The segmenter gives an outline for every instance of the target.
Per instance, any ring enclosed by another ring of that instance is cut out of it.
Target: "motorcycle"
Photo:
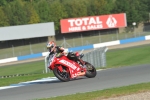
[[[50,54],[49,57],[49,64],[48,68],[53,71],[54,75],[61,81],[66,82],[71,80],[74,79],[78,78],[80,76],[85,76],[89,78],[91,78],[95,77],[97,73],[95,67],[91,64],[88,62],[84,61],[85,65],[84,67],[82,66],[80,62],[78,62],[75,58],[76,55],[80,55],[79,56],[81,60],[84,55],[83,54],[79,54],[77,51],[76,54],[71,52],[69,52],[67,56],[63,55],[59,56],[61,57],[56,57],[56,54]]]

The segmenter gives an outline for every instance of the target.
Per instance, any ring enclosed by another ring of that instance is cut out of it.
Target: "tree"
[[[89,0],[88,9],[88,15],[98,15],[107,14],[109,12],[107,8],[106,9],[107,5],[107,1],[105,0]]]
[[[10,25],[22,25],[26,23],[27,23],[26,12],[24,9],[24,5],[22,1],[18,0],[14,0],[16,1],[10,3],[6,5],[5,12],[8,17]]]
[[[2,7],[0,7],[0,26],[8,26],[9,25],[7,16],[5,14],[3,11]]]
[[[132,23],[135,22],[137,23],[137,27],[139,23],[148,21],[149,17],[148,19],[149,15],[148,17],[149,10],[148,12],[150,1],[148,0],[116,0],[114,10],[113,8],[113,12],[117,13],[124,12],[126,13],[127,17],[127,22],[128,26],[132,26]]]
[[[30,8],[28,12],[29,14],[29,23],[28,21],[29,24],[38,23],[40,22],[40,19],[36,11],[31,4],[30,7],[28,8]]]
[[[67,11],[69,17],[80,17],[87,16],[87,7],[88,1],[86,0],[70,0],[72,1],[69,0],[68,1],[64,3],[66,11]]]
[[[140,23],[142,20],[144,22],[148,21],[149,20],[149,11],[150,11],[150,9],[149,9],[150,7],[149,6],[150,5],[150,0],[138,0],[139,1],[139,6],[137,10],[138,10],[138,14],[140,14],[141,15],[141,20],[140,20]],[[149,9],[149,10],[148,9]]]
[[[6,5],[7,3],[7,1],[5,0],[0,0],[0,6]]]
[[[140,19],[140,17],[142,16],[138,15],[138,9],[137,11],[138,5],[135,4],[139,3],[135,0],[117,0],[115,3],[115,8],[114,6],[113,12],[118,13],[126,13],[127,18],[127,22],[128,26],[132,26],[133,21],[134,22],[139,23]]]
[[[64,6],[61,4],[59,0],[56,0],[52,2],[51,3],[49,7],[50,10],[49,21],[53,21],[55,24],[55,30],[59,30],[60,28],[60,20],[64,18],[67,18],[68,16]]]
[[[37,7],[35,7],[38,14],[40,18],[40,22],[47,22],[49,18],[49,15],[50,11],[48,2],[44,0],[42,0],[37,3]]]

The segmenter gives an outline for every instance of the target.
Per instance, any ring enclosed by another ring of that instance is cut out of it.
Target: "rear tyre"
[[[54,75],[61,81],[65,82],[70,81],[70,76],[68,72],[67,72],[65,68],[63,68],[63,72],[62,72],[57,68],[59,67],[55,67],[53,70]]]
[[[85,63],[86,67],[87,71],[86,70],[86,75],[85,76],[89,78],[92,78],[96,76],[97,74],[95,67],[91,64],[87,62]]]

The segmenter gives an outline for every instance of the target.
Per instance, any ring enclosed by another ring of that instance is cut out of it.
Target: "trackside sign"
[[[126,19],[126,15],[125,13],[122,13],[118,14],[112,14],[108,15],[96,16],[83,17],[79,18],[63,19],[60,21],[61,27],[61,33],[77,32],[84,31],[94,30],[105,29],[113,28],[126,27],[127,25]]]

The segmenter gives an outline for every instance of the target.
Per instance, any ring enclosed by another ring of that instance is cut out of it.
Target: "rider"
[[[53,42],[55,41],[50,41],[49,43],[48,41],[47,48],[49,51],[51,55],[51,53],[56,54],[56,57],[61,57],[61,55],[66,55],[67,53],[64,48],[60,46],[55,46],[57,45]],[[83,65],[81,66],[85,67],[85,64],[83,60],[81,59],[80,59],[79,55],[74,54],[76,59],[78,60],[76,61],[78,61]],[[78,73],[78,76],[82,76],[85,75],[85,72],[82,72]]]
[[[67,53],[64,48],[60,46],[56,46],[55,42],[54,41],[50,41],[49,43],[48,41],[47,48],[48,49],[50,53],[56,53],[56,57],[60,57],[62,55],[67,55],[68,51]],[[85,64],[83,60],[81,58],[80,60],[79,54],[76,53],[76,54],[72,52],[75,56],[75,57],[77,60],[78,61],[82,64],[83,67]]]
[[[60,57],[61,55],[65,55],[67,53],[63,51],[65,51],[65,49],[64,48],[60,46],[56,46],[55,42],[53,41],[51,41],[47,43],[47,48],[51,54],[54,53],[55,54],[56,52],[56,57]]]

